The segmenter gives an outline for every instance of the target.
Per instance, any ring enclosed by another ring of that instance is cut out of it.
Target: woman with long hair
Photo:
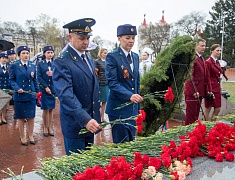
[[[38,80],[42,94],[42,101],[41,99],[42,104],[41,108],[43,111],[42,118],[43,116],[43,135],[47,137],[50,136],[54,136],[53,127],[53,122],[52,124],[53,118],[53,109],[55,109],[55,94],[54,87],[52,79],[52,65],[54,54],[54,50],[52,46],[45,46],[43,49],[43,54],[42,61],[39,62],[37,68],[37,72]]]

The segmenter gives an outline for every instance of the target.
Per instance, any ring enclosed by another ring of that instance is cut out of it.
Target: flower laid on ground
[[[218,123],[207,132],[207,127],[199,119],[195,128],[191,132],[187,132],[186,135],[179,135],[180,141],[170,140],[169,145],[166,144],[161,146],[161,150],[155,149],[157,157],[151,157],[147,154],[142,155],[140,152],[134,152],[134,158],[132,162],[127,162],[125,156],[116,157],[112,157],[109,164],[103,167],[99,166],[99,168],[96,167],[88,168],[83,172],[76,173],[73,180],[88,179],[86,180],[94,179],[105,180],[103,179],[132,180],[138,179],[147,180],[161,180],[165,176],[175,180],[185,180],[187,175],[191,173],[193,165],[191,158],[198,156],[204,156],[213,157],[218,162],[222,162],[224,159],[228,161],[234,161],[234,155],[231,151],[235,151],[235,127],[222,123]],[[102,172],[102,176],[99,175],[95,169],[99,169],[100,172]],[[144,113],[140,113],[144,116]]]
[[[145,94],[143,97],[142,95],[143,99],[144,100],[151,98],[164,98],[166,102],[167,101],[168,101],[172,102],[174,99],[174,95],[171,87],[168,87],[168,89],[163,91],[158,91],[151,93]],[[127,102],[118,107],[117,107],[113,110],[116,110],[121,109],[134,103],[135,102],[130,101],[128,102]]]
[[[134,180],[138,179],[147,180],[162,180],[163,176],[166,176],[174,180],[178,179],[182,180],[184,179],[180,177],[185,177],[191,170],[189,165],[178,162],[174,165],[170,161],[170,166],[176,166],[174,170],[166,167],[162,162],[164,157],[155,158],[157,157],[149,157],[147,154],[143,155],[138,152],[134,152],[134,158],[133,162],[127,162],[124,156],[116,157],[112,157],[109,164],[105,167],[97,166],[90,168],[86,168],[86,170],[82,173],[79,172],[74,175],[73,180],[92,180],[96,179],[103,180]]]
[[[143,128],[143,121],[145,120],[146,116],[146,112],[143,110],[139,110],[139,114],[136,116],[132,116],[128,118],[122,119],[117,119],[113,121],[110,121],[106,122],[108,121],[101,122],[100,126],[103,128],[107,126],[107,125],[111,125],[111,126],[115,124],[125,124],[132,125],[129,123],[125,121],[130,120],[135,120],[136,122],[136,128],[138,133],[141,133]],[[82,129],[79,133],[79,134],[83,134],[89,132],[85,127],[84,129]]]

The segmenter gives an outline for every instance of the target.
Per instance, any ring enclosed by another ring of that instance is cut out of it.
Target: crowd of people
[[[140,94],[140,79],[146,72],[150,70],[153,64],[151,57],[153,52],[150,48],[144,48],[141,62],[138,54],[132,51],[137,33],[136,26],[129,24],[121,25],[117,27],[117,38],[121,45],[111,53],[105,48],[100,48],[97,60],[93,60],[87,51],[90,39],[92,35],[92,27],[97,22],[91,18],[84,18],[76,20],[65,25],[62,27],[69,30],[68,38],[69,42],[59,56],[54,59],[54,51],[53,47],[48,45],[43,48],[43,59],[36,65],[29,61],[29,55],[30,49],[26,46],[19,46],[16,51],[12,50],[0,53],[0,73],[1,89],[9,90],[8,93],[12,95],[11,105],[14,105],[14,118],[18,123],[21,144],[27,147],[28,143],[25,129],[26,127],[30,144],[36,145],[33,135],[35,111],[36,109],[37,93],[42,92],[41,104],[43,124],[43,136],[54,136],[53,127],[53,111],[56,105],[55,101],[57,96],[60,102],[60,120],[66,154],[69,155],[73,152],[79,152],[80,150],[89,149],[89,146],[94,143],[94,134],[101,131],[100,123],[105,120],[104,115],[106,112],[110,122],[120,119],[124,119],[137,116],[143,98]],[[195,59],[193,63],[191,79],[185,82],[184,92],[186,105],[186,109],[185,126],[194,122],[198,119],[202,99],[205,98],[205,116],[206,120],[214,120],[214,116],[218,115],[221,105],[221,99],[220,76],[222,70],[218,61],[221,49],[218,44],[211,45],[211,57],[205,61],[202,55],[206,47],[206,41],[202,39],[198,39],[195,49]],[[115,123],[112,127],[112,137],[114,143],[128,142],[134,140],[136,135],[136,123],[134,118],[128,119],[126,123]],[[1,111],[0,124],[7,124],[6,117],[7,104]],[[117,108],[130,101],[134,103],[122,108]],[[89,132],[82,134],[78,133],[85,127]],[[213,106],[214,110],[212,117],[208,117]],[[16,52],[19,58],[16,61]]]

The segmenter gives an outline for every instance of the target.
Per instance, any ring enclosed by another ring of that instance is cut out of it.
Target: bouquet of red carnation
[[[36,98],[36,103],[37,107],[41,107],[42,106],[41,101],[42,96],[42,92],[40,92],[36,94],[37,100]]]

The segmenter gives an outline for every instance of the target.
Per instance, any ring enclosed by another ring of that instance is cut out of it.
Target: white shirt
[[[2,69],[4,74],[6,73],[6,68],[7,70],[6,65],[7,64],[3,65],[1,63],[1,68],[5,67],[5,70]]]
[[[132,72],[133,70],[133,61],[131,52],[132,51],[128,52],[121,47],[120,47],[123,51],[126,57],[127,57],[128,54],[130,54],[132,62],[130,65]]]
[[[146,59],[148,60],[142,60],[142,61],[139,66],[139,72],[142,77],[146,71],[147,73],[151,68],[153,64],[151,61],[151,58]]]
[[[86,54],[84,53],[82,53],[78,51],[71,45],[70,44],[69,42],[69,46],[76,51],[78,55],[82,58],[81,55],[84,54],[85,58],[85,60],[92,74],[93,74],[93,72],[90,64],[86,57]]]

